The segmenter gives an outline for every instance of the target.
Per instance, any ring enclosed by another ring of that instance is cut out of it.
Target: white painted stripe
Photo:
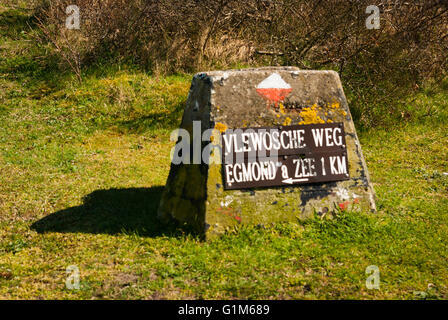
[[[264,80],[258,84],[257,89],[291,89],[290,85],[284,81],[278,73],[274,73],[268,77]]]

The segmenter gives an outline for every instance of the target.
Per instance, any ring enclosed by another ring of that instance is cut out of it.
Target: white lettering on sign
[[[242,141],[244,145],[243,147],[243,151],[246,152],[250,151],[249,144],[249,134],[247,133],[243,133],[242,136]]]
[[[223,136],[223,161],[224,165],[223,172],[225,188],[234,189],[288,185],[300,183],[312,183],[345,180],[349,178],[344,128],[342,123],[299,125],[268,128],[251,128],[227,130]]]
[[[261,181],[265,181],[274,180],[276,176],[277,172],[277,167],[276,162],[272,161],[262,161],[258,162],[240,163],[233,164],[229,164],[225,165],[226,182],[230,185],[235,182],[237,183],[246,182]]]
[[[326,176],[325,163],[324,157],[321,157],[321,162],[322,172],[322,176]]]
[[[331,174],[337,175],[340,174],[347,174],[347,170],[345,156],[333,156],[329,157],[330,160],[330,164]]]
[[[334,140],[336,145],[338,146],[342,146],[342,133],[341,128],[337,127],[333,129],[333,140]]]
[[[224,138],[226,148],[225,152],[228,153],[230,153],[232,149],[232,136],[230,135],[223,135],[223,140]]]
[[[275,129],[269,131],[261,130],[258,132],[248,132],[240,133],[236,132],[223,135],[223,138],[226,146],[225,151],[226,155],[232,152],[238,153],[245,152],[258,152],[264,150],[275,150],[277,151],[281,149],[302,149],[306,147],[305,138],[305,130],[302,129],[298,130],[286,130],[282,131]]]
[[[323,128],[311,129],[314,141],[316,147],[325,147],[342,146],[342,132],[340,128],[338,127],[334,127],[336,128]]]
[[[295,178],[302,178],[315,176],[317,175],[315,171],[315,163],[314,165],[315,159],[313,158],[307,158],[303,159],[294,159],[293,162],[296,166],[295,171]]]
[[[317,147],[321,147],[323,142],[323,129],[312,129],[312,132],[316,148]]]

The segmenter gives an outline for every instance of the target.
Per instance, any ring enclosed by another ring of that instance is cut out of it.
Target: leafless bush
[[[51,41],[61,57],[80,78],[81,66],[101,59],[112,54],[116,58],[128,58],[155,71],[166,72],[190,71],[218,66],[223,68],[238,63],[257,65],[294,65],[304,68],[330,68],[339,71],[349,91],[356,100],[364,117],[372,110],[367,108],[374,96],[376,103],[387,103],[404,95],[427,79],[440,77],[446,72],[448,45],[448,0],[417,0],[412,2],[395,0],[374,1],[368,0],[248,0],[244,1],[230,0],[56,0],[41,8],[38,16],[43,34]],[[81,11],[81,30],[65,30],[64,25],[66,16],[65,9],[68,4],[78,5]],[[370,5],[377,5],[381,10],[381,26],[379,30],[366,29],[366,7]]]

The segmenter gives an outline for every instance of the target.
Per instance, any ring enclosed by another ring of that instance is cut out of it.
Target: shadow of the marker
[[[160,186],[148,188],[112,189],[104,190],[97,190],[84,197],[82,205],[61,210],[51,214],[32,224],[31,228],[40,233],[52,232],[71,233],[114,234],[132,233],[147,237],[167,236],[174,237],[180,237],[192,232],[185,229],[181,229],[173,224],[163,224],[157,218],[157,209],[164,188]]]

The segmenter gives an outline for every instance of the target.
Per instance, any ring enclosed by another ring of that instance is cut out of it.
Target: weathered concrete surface
[[[208,237],[220,234],[239,223],[264,224],[280,221],[303,219],[316,213],[323,214],[342,209],[375,211],[375,197],[347,102],[337,73],[333,71],[305,71],[292,67],[251,69],[207,72],[196,74],[193,79],[181,125],[192,134],[192,122],[200,119],[202,129],[215,128],[223,132],[228,128],[235,128],[335,122],[343,122],[348,155],[350,180],[320,184],[245,190],[224,190],[220,164],[172,165],[165,190],[159,207],[158,216],[164,220],[173,219],[193,226],[199,231],[205,231]],[[275,72],[293,89],[283,102],[276,104],[269,102],[256,92],[256,86]]]

